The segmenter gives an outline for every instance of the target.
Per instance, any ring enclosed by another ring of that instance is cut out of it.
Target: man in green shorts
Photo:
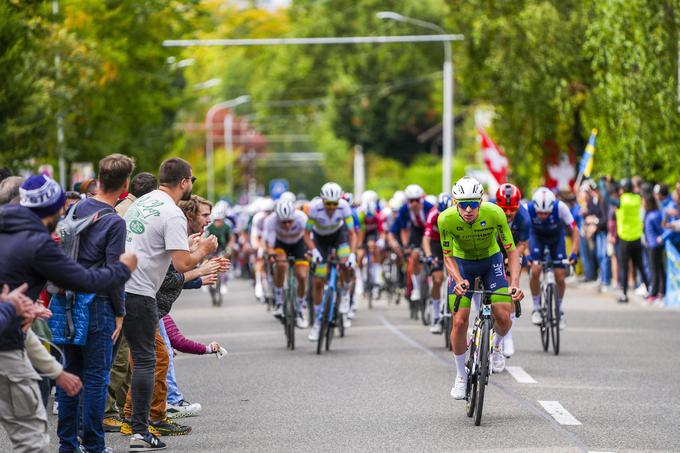
[[[445,265],[452,281],[449,287],[449,304],[452,311],[456,295],[462,296],[458,312],[454,316],[451,338],[457,373],[450,395],[456,399],[464,399],[467,382],[467,373],[465,362],[468,323],[471,303],[465,292],[471,289],[478,277],[483,282],[485,290],[510,294],[506,296],[495,295],[491,297],[495,336],[491,364],[493,372],[504,371],[505,361],[502,351],[503,338],[512,326],[511,315],[514,306],[511,302],[518,302],[525,296],[519,287],[520,265],[519,257],[503,210],[493,203],[482,201],[483,189],[481,184],[472,177],[463,177],[452,187],[452,194],[457,206],[449,208],[439,215],[438,224]],[[507,252],[510,275],[510,289],[508,283],[499,242]]]

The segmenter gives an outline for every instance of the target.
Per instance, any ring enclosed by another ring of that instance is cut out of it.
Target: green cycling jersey
[[[456,206],[451,207],[440,214],[437,221],[440,234],[440,239],[444,256],[448,256],[468,260],[479,260],[487,258],[500,252],[499,241],[506,250],[512,250],[516,247],[505,215],[501,208],[491,202],[481,202],[479,209],[479,214],[477,218],[472,224],[468,224],[460,215]]]

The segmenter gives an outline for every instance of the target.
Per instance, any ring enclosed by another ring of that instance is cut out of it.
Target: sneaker
[[[380,289],[378,286],[374,286],[372,290],[372,299],[374,300],[378,300],[380,296]]]
[[[115,416],[111,417],[105,417],[103,420],[103,424],[104,432],[120,432],[123,421],[119,416]]]
[[[605,294],[610,292],[611,290],[610,286],[608,285],[601,285],[599,289],[600,293],[601,293]]]
[[[439,319],[436,319],[430,328],[430,333],[435,334],[441,334],[443,329]]]
[[[152,451],[161,450],[166,448],[166,444],[164,443],[154,435],[150,433],[143,434],[145,435],[137,434],[133,435],[130,440],[129,448],[128,452],[148,451]]]
[[[302,329],[306,329],[308,326],[308,322],[305,317],[305,310],[301,310],[297,312],[296,323],[297,328]]]
[[[129,420],[122,419],[122,422],[120,428],[120,434],[124,436],[128,436],[132,435],[132,430],[131,421]],[[148,427],[148,431],[155,436],[160,436],[160,433],[153,426],[149,425]]]
[[[283,307],[281,303],[278,303],[274,308],[272,312],[272,314],[275,318],[279,319],[283,318]]]
[[[228,288],[226,284],[224,283],[222,283],[220,287],[220,293],[221,295],[225,295],[228,294]]]
[[[411,292],[410,300],[415,301],[420,300],[421,297],[420,290],[419,288],[413,288]]]
[[[629,301],[627,295],[623,295],[619,297],[617,301],[619,303],[628,303]]]
[[[465,399],[466,393],[467,381],[467,377],[457,375],[454,381],[450,394],[454,399],[459,400]]]
[[[543,321],[542,316],[540,310],[533,310],[532,313],[531,320],[534,325],[541,325]]]
[[[352,324],[352,322],[348,315],[349,314],[343,314],[343,324],[344,328],[350,328]]]
[[[494,348],[491,357],[491,368],[493,373],[500,373],[504,371],[505,367],[505,357],[503,354],[503,346],[501,342],[497,347]]]
[[[172,404],[168,403],[166,407],[167,418],[171,419],[189,417],[198,415],[203,407],[198,403],[191,403],[185,400],[182,400],[176,404]]]
[[[347,293],[342,294],[341,299],[339,306],[339,312],[342,314],[346,314],[349,312],[350,308],[350,296],[349,292],[345,292]]]
[[[319,323],[315,323],[309,333],[308,336],[309,341],[314,342],[318,341],[320,332],[320,325]]]
[[[511,337],[509,338],[505,338],[503,342],[503,355],[507,358],[509,358],[513,356],[515,351],[514,345],[514,341]]]
[[[644,298],[648,296],[648,292],[647,289],[644,284],[642,284],[634,290],[636,295]]]
[[[646,304],[649,305],[653,305],[657,298],[656,296],[648,296],[646,299]]]
[[[150,422],[149,427],[153,426],[162,436],[177,436],[186,435],[191,432],[192,428],[189,426],[180,425],[170,420],[166,416],[166,418],[160,421],[154,422]]]
[[[347,313],[347,318],[351,320],[352,318],[353,320],[356,315],[356,311],[357,311],[355,307],[352,307],[348,314]]]
[[[559,329],[562,330],[564,330],[566,327],[566,323],[564,315],[562,314],[560,317],[559,325]]]

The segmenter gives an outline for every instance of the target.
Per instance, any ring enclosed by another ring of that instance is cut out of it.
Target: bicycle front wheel
[[[296,307],[296,295],[297,291],[294,285],[289,285],[287,302],[286,315],[286,332],[288,343],[288,348],[294,351],[295,347],[295,333],[297,312]]]
[[[323,308],[322,316],[320,326],[319,335],[317,343],[317,354],[321,354],[327,335],[327,333],[330,329],[329,323],[330,313],[330,309],[331,301],[327,289],[324,293],[322,304]],[[326,343],[326,350],[328,350],[329,345]]]
[[[490,338],[490,320],[483,320],[480,334],[479,353],[478,355],[479,361],[477,385],[475,399],[475,425],[479,426],[481,423],[484,401],[485,389],[489,374]]]
[[[560,346],[560,332],[559,327],[561,315],[559,307],[555,296],[553,298],[550,329],[553,348],[554,354],[557,355],[559,354]],[[553,286],[553,291],[557,290]],[[554,296],[557,292],[553,292]]]
[[[473,417],[475,412],[475,408],[477,390],[477,386],[479,382],[477,374],[478,369],[477,354],[478,352],[476,338],[478,331],[477,327],[475,326],[472,332],[472,339],[468,355],[468,359],[466,365],[469,374],[466,392],[466,397],[467,401],[466,406],[466,413],[468,417]]]
[[[550,333],[549,329],[550,325],[551,311],[553,294],[551,286],[547,286],[543,294],[543,298],[540,310],[542,319],[540,326],[541,343],[544,351],[547,352],[549,347],[550,337],[549,338]]]

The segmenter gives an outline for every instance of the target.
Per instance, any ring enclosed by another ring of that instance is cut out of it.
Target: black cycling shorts
[[[305,244],[304,239],[301,239],[297,242],[293,244],[289,244],[282,242],[277,239],[274,246],[275,250],[283,250],[286,255],[290,257],[294,257],[298,261],[306,261],[306,256],[307,248]]]

